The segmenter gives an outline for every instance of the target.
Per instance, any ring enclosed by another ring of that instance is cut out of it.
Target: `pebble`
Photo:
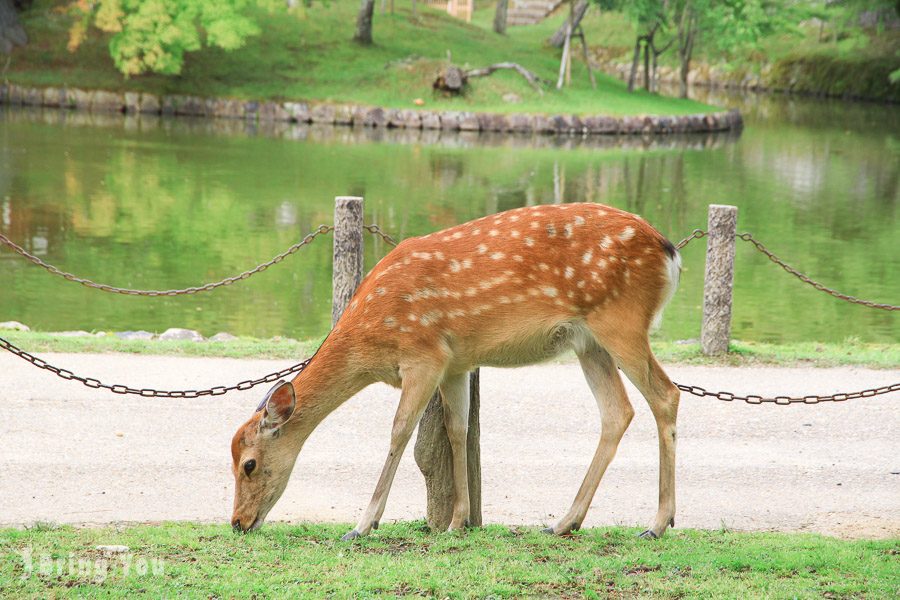
[[[5,322],[0,322],[0,329],[20,331],[25,331],[23,332],[31,331],[29,327],[19,322],[15,321],[9,321]]]
[[[124,553],[129,551],[129,547],[122,545],[96,545],[95,549],[109,554]]]

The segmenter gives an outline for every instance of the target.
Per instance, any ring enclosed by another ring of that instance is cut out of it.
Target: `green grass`
[[[421,522],[386,525],[370,536],[351,543],[337,540],[348,525],[267,525],[253,534],[241,536],[222,525],[169,524],[97,529],[37,527],[30,530],[0,530],[0,591],[7,597],[218,597],[413,597],[588,597],[736,598],[759,597],[796,598],[895,598],[900,591],[900,572],[897,568],[900,540],[846,541],[816,535],[684,530],[671,530],[661,541],[636,540],[637,530],[622,528],[589,529],[564,538],[543,534],[532,528],[510,528],[496,525],[459,534],[431,534]],[[92,565],[105,558],[95,545],[127,545],[128,553],[109,559],[105,577]],[[27,573],[21,551],[31,550],[33,570]],[[61,559],[61,572],[49,572],[51,559]],[[47,559],[42,574],[40,557]]]
[[[652,341],[652,347],[657,357],[665,363],[737,366],[765,365],[827,367],[850,365],[895,369],[900,365],[900,344],[869,344],[850,339],[842,343],[828,343],[806,342],[779,344],[733,341],[728,354],[720,357],[709,357],[703,354],[698,342]],[[51,352],[68,353],[123,353],[149,355],[171,355],[241,358],[299,359],[309,357],[325,337],[312,340],[297,340],[286,338],[263,339],[243,337],[227,342],[160,341],[122,340],[111,334],[100,337],[67,337],[55,333],[0,331],[0,336],[26,351],[35,354]],[[562,360],[574,360],[574,357],[563,355]]]
[[[108,51],[108,37],[95,29],[75,54],[66,49],[71,18],[54,8],[61,2],[39,0],[21,17],[32,41],[14,54],[5,76],[12,82],[26,85],[61,86],[259,99],[313,99],[415,109],[414,99],[423,98],[426,109],[623,115],[642,114],[684,114],[710,111],[712,106],[639,92],[630,95],[620,81],[598,73],[598,89],[591,89],[583,63],[573,63],[572,86],[561,91],[549,90],[541,97],[518,75],[507,71],[473,81],[469,95],[453,99],[432,95],[431,83],[451,52],[453,63],[479,67],[502,61],[516,61],[548,80],[556,81],[560,50],[544,47],[544,40],[563,17],[553,18],[538,26],[511,28],[508,36],[495,35],[482,19],[471,25],[426,7],[420,7],[418,20],[412,18],[408,3],[397,3],[397,13],[382,15],[377,10],[374,21],[375,46],[366,49],[351,42],[358,1],[315,2],[312,8],[293,14],[254,11],[264,34],[250,39],[245,48],[232,52],[209,48],[188,55],[182,74],[176,77],[149,75],[125,79],[115,70]],[[511,104],[502,99],[508,93],[519,95],[521,102]]]

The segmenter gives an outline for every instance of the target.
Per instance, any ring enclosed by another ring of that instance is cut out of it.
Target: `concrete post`
[[[730,338],[734,268],[736,223],[738,210],[736,206],[720,205],[710,205],[708,209],[708,235],[704,289],[703,320],[701,334],[701,345],[704,353],[708,355],[717,355],[727,352]]]
[[[336,197],[334,215],[333,270],[333,290],[332,327],[337,322],[363,278],[363,197]]]

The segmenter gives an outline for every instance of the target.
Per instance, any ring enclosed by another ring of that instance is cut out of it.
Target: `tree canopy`
[[[259,33],[259,26],[245,13],[252,0],[97,0],[93,2],[79,0],[70,5],[77,18],[70,31],[69,50],[75,51],[86,36],[90,25],[112,34],[109,45],[110,52],[116,66],[126,77],[151,72],[173,75],[180,73],[183,66],[185,53],[198,50],[204,45],[220,47],[226,50],[234,50],[243,46],[247,38]]]

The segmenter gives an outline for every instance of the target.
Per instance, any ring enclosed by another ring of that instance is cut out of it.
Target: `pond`
[[[0,231],[48,262],[83,277],[118,286],[151,289],[187,287],[231,276],[270,258],[322,223],[331,224],[334,196],[364,195],[366,219],[399,238],[423,234],[493,212],[525,205],[566,201],[602,202],[641,214],[674,242],[705,226],[708,203],[738,205],[738,231],[749,231],[792,264],[832,288],[874,301],[897,303],[900,292],[897,209],[900,198],[900,115],[895,107],[770,96],[712,98],[718,104],[741,107],[747,124],[741,135],[586,140],[469,135],[201,121],[6,109],[0,110]],[[319,337],[330,327],[331,239],[323,237],[277,266],[248,280],[209,293],[172,298],[144,298],[107,294],[56,278],[4,249],[0,251],[0,320],[19,320],[38,330],[161,330],[186,326],[209,336],[220,331],[252,336]],[[896,314],[840,302],[789,276],[746,243],[739,243],[736,264],[734,338],[763,341],[898,341],[900,326]],[[657,335],[666,340],[699,337],[705,243],[694,240],[683,252],[685,267],[682,284]],[[390,248],[368,235],[366,265],[369,269]]]

